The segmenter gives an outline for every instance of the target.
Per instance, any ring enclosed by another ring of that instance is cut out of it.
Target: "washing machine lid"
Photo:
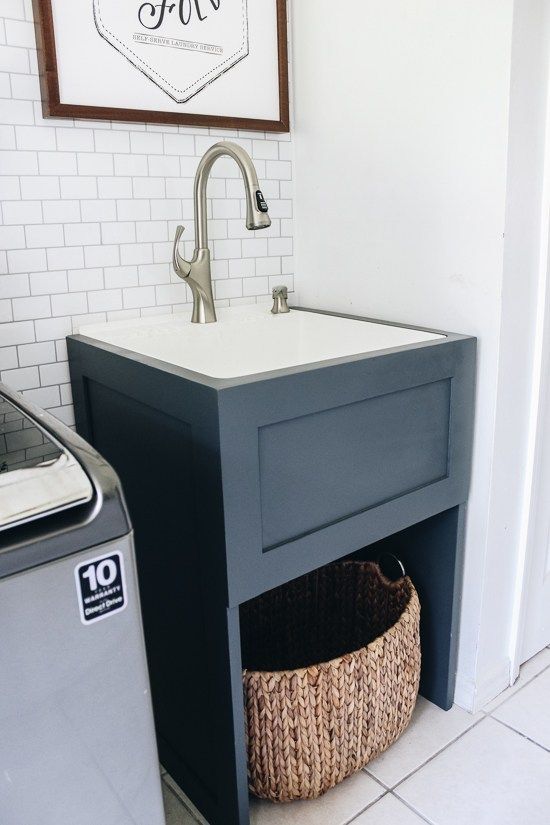
[[[36,421],[0,393],[0,531],[89,501],[95,491],[83,468],[71,453]]]

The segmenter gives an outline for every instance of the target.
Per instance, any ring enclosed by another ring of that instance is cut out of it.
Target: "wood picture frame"
[[[253,110],[250,117],[244,116],[242,111],[235,114],[209,111],[188,111],[189,101],[178,101],[165,97],[169,104],[165,110],[150,107],[140,108],[135,106],[105,105],[78,103],[63,98],[60,81],[61,69],[58,48],[59,31],[56,31],[54,4],[72,3],[74,0],[33,0],[42,104],[44,117],[87,119],[148,123],[260,131],[289,132],[289,105],[287,31],[287,0],[271,0],[275,7],[270,13],[275,16],[276,42],[271,52],[278,63],[270,68],[270,86],[274,90],[274,78],[278,86],[278,93],[271,95],[270,104],[275,112],[274,116],[255,117]],[[251,39],[248,14],[252,4],[269,2],[269,0],[241,0],[247,27],[246,53],[235,59],[233,64],[226,68],[219,69],[217,74],[192,95],[192,105],[195,110],[200,97],[223,79],[226,93],[229,85],[227,78],[236,66],[240,64],[239,74],[243,76],[243,58],[252,55]],[[224,0],[181,0],[179,4],[165,0],[142,3],[140,9],[147,6],[145,15],[165,15],[163,22],[168,18],[167,12],[178,9],[181,16],[182,4],[187,3],[188,14],[199,12],[198,20],[202,20],[200,3],[210,2],[215,11]],[[126,54],[119,54],[116,60],[120,61],[121,72],[131,72],[140,88],[148,90],[154,86],[161,92],[154,77],[148,76],[142,66],[135,64],[129,69],[134,60]],[[256,94],[260,106],[262,82],[261,75],[256,83],[246,84],[246,91],[239,89],[241,108],[247,105],[242,94]],[[191,46],[207,49],[218,47],[169,38],[173,50],[192,52]],[[105,34],[98,30],[92,33],[98,36],[98,50],[111,61],[114,51],[121,51],[115,42],[115,50],[105,50]],[[113,0],[85,0],[94,7],[93,21],[99,30],[96,8],[100,3],[109,4]],[[199,55],[196,51],[193,56],[178,57],[190,61],[195,58],[198,65],[211,55]],[[158,53],[159,37],[145,36]],[[91,84],[83,83],[81,88],[84,98]],[[237,0],[227,0],[234,3],[235,14],[239,14]],[[68,74],[73,81],[75,62]],[[82,25],[82,15],[78,15],[78,26]],[[255,15],[258,20],[259,7],[255,7]],[[101,87],[110,91],[111,83]],[[263,54],[259,48],[255,51],[263,58]],[[85,24],[91,29],[88,17]],[[94,86],[94,95],[99,94]],[[165,56],[169,50],[163,49]],[[180,110],[174,110],[179,104]]]

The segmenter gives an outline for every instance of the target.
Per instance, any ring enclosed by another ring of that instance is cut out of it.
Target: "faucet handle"
[[[178,224],[176,231],[173,249],[172,263],[174,270],[179,277],[183,279],[187,278],[191,271],[191,264],[182,257],[179,253],[178,248],[181,237],[184,231],[184,226]]]

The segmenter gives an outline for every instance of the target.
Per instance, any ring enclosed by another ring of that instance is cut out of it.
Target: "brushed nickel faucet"
[[[250,230],[266,228],[271,225],[267,205],[259,186],[257,174],[251,158],[242,147],[232,142],[224,141],[215,144],[208,149],[202,158],[197,169],[194,185],[195,249],[192,260],[188,261],[181,257],[178,250],[179,243],[185,228],[181,225],[177,227],[173,250],[173,268],[177,275],[188,283],[193,295],[193,304],[192,323],[208,323],[217,321],[214,305],[211,275],[210,252],[208,247],[206,190],[209,175],[214,162],[220,157],[226,155],[232,157],[238,164],[244,181],[247,206],[246,227]]]

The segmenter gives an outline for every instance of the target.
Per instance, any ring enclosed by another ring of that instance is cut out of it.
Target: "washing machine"
[[[69,428],[0,383],[0,824],[10,825],[165,825],[147,666],[142,627],[132,531],[119,480],[107,461]]]

